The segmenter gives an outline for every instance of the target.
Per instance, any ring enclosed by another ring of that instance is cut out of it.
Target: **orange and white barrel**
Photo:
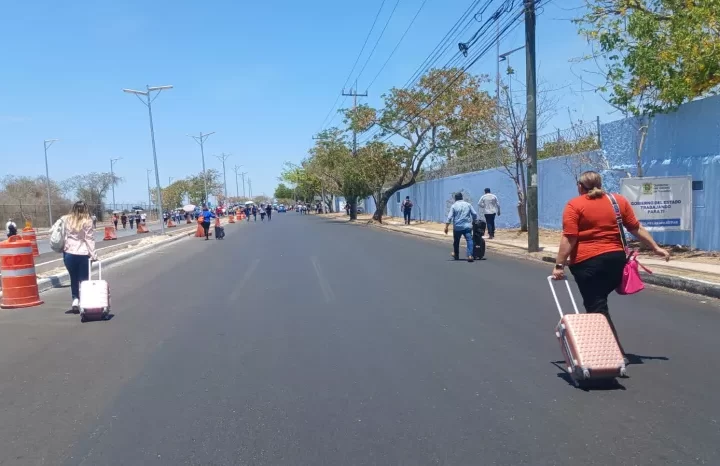
[[[3,291],[0,308],[7,309],[22,308],[36,306],[44,303],[40,300],[35,269],[32,244],[16,235],[11,237],[6,241],[0,243],[0,272]]]

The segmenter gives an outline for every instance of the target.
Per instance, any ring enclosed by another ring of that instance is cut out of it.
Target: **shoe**
[[[467,262],[471,263],[474,262],[474,258],[471,257],[467,259]]]
[[[79,312],[79,299],[75,298],[76,299],[73,299],[71,306],[71,310],[76,313]]]

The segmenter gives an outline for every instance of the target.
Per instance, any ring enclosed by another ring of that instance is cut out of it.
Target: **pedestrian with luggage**
[[[207,205],[203,205],[201,213],[202,221],[201,225],[205,234],[206,241],[210,240],[209,239],[209,230],[211,222],[211,219],[216,217],[214,213],[208,209]]]
[[[13,236],[17,235],[17,226],[14,222],[12,218],[9,218],[7,223],[6,224],[6,235],[9,239],[12,235]]]
[[[462,193],[456,193],[454,197],[455,201],[450,210],[447,219],[444,231],[446,235],[448,234],[449,226],[453,224],[453,256],[455,260],[459,260],[459,246],[461,238],[465,238],[467,246],[467,262],[474,262],[473,250],[472,229],[473,222],[477,219],[477,214],[472,205],[464,200]]]
[[[491,193],[490,187],[484,189],[485,194],[480,199],[478,203],[479,210],[484,214],[489,239],[494,239],[495,233],[495,220],[496,216],[500,216],[500,206],[498,197]]]
[[[265,208],[268,220],[269,221],[271,220],[272,212],[272,205],[268,204]]]
[[[623,354],[625,353],[609,314],[608,295],[621,284],[627,257],[624,247],[624,231],[620,231],[620,224],[656,254],[668,261],[670,257],[669,252],[659,246],[648,232],[638,221],[628,200],[619,194],[610,194],[603,191],[601,174],[593,171],[587,171],[582,174],[577,182],[578,196],[569,201],[563,212],[563,232],[552,276],[557,281],[565,278],[565,268],[567,264],[576,281],[587,313],[600,313],[605,315]]]
[[[413,204],[411,201],[409,196],[406,196],[406,197],[402,204],[401,205],[401,209],[403,212],[405,225],[410,225],[412,206],[413,208]]]
[[[97,259],[93,222],[85,201],[78,201],[73,206],[69,214],[63,217],[64,230],[63,239],[63,261],[70,277],[70,284],[72,301],[71,310],[75,313],[79,313],[79,293],[80,283],[89,279],[89,262]]]

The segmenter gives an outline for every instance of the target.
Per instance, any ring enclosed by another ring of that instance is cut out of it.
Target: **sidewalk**
[[[638,260],[652,271],[652,275],[643,272],[643,278],[646,283],[657,285],[712,297],[720,298],[720,258],[713,256],[700,258],[696,261],[672,259],[668,262],[652,258],[648,253],[643,253]],[[485,239],[488,249],[494,249],[507,254],[516,255],[520,254],[535,259],[554,263],[558,248],[560,232],[547,230],[541,232],[540,253],[527,253],[527,240],[510,238],[508,236],[519,236],[517,230],[498,230],[493,240]],[[425,222],[418,224],[405,225],[401,218],[383,217],[383,224],[373,223],[373,226],[435,239],[445,239],[449,238],[444,233],[444,224],[432,222]],[[364,223],[371,220],[371,215],[358,215],[358,220]],[[342,221],[348,218],[344,215],[336,215],[337,220]]]

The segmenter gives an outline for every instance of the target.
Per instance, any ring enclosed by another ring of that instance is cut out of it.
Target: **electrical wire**
[[[356,83],[362,75],[369,62],[372,57],[390,22],[393,17],[396,10],[401,0],[396,0],[395,4],[386,22],[371,51],[362,67],[355,80]]]
[[[374,29],[381,12],[387,0],[383,0],[376,14],[370,29],[366,37],[359,53],[352,67],[350,72],[347,77],[345,82],[342,87],[345,88],[350,80],[361,57],[364,51],[370,37]],[[343,95],[339,94],[336,99],[333,105],[321,124],[321,128],[318,132],[322,131],[325,127],[325,123],[330,116],[336,108],[339,101],[342,96]]]

